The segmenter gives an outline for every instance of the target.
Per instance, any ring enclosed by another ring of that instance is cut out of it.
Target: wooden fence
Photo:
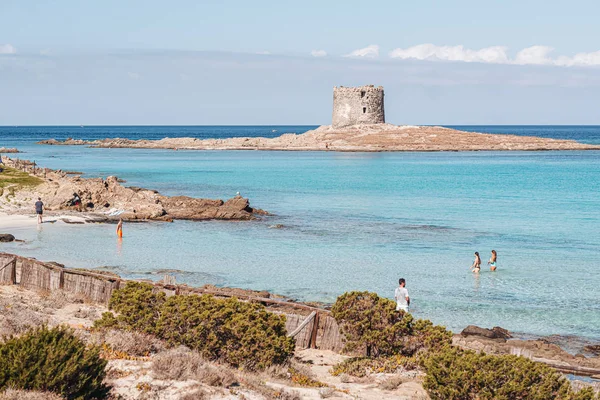
[[[80,270],[66,268],[60,264],[45,262],[8,253],[0,253],[0,284],[17,285],[27,289],[47,291],[62,290],[79,295],[93,302],[107,304],[114,290],[125,284],[126,280],[114,275],[106,275]],[[236,294],[237,299],[248,301],[260,302],[273,312],[286,315],[286,328],[291,336],[295,336],[297,348],[316,348],[340,352],[343,347],[343,341],[337,324],[329,311],[311,306],[275,299]],[[205,288],[195,288],[184,285],[178,285],[154,283],[157,290],[163,290],[167,295],[182,294],[208,294],[220,297],[234,297],[226,292]]]

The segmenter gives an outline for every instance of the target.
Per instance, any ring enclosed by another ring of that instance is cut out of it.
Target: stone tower
[[[367,85],[359,87],[334,87],[333,94],[333,108],[332,125],[335,129],[354,125],[373,124],[385,123],[384,102],[384,91],[382,86]]]

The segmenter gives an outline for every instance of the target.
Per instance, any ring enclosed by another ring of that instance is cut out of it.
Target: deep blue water
[[[0,146],[16,146],[26,152],[17,156],[34,160],[46,167],[83,171],[88,176],[118,175],[130,185],[154,188],[164,193],[227,199],[238,191],[251,199],[253,205],[275,213],[273,217],[252,223],[192,222],[126,224],[123,243],[116,242],[113,226],[46,224],[39,230],[32,224],[11,231],[28,242],[2,245],[3,250],[82,267],[110,266],[126,276],[160,278],[159,269],[180,269],[177,280],[199,285],[205,283],[269,290],[305,300],[331,301],[346,290],[372,290],[391,298],[399,276],[407,278],[415,314],[458,330],[469,324],[504,327],[533,334],[572,334],[600,340],[600,278],[597,271],[600,242],[600,152],[335,153],[331,152],[185,151],[134,149],[91,149],[83,147],[34,145],[40,139],[127,137],[132,139],[189,136],[199,137],[274,136],[288,132],[302,132],[313,127],[230,127],[0,127]],[[600,143],[600,127],[463,126],[459,129],[572,139],[589,143]],[[478,277],[468,272],[474,250],[482,254],[484,269]],[[499,268],[494,274],[484,267],[491,248],[499,252]],[[284,224],[284,229],[271,229],[274,224]]]

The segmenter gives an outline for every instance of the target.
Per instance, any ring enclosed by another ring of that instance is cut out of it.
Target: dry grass
[[[0,393],[0,400],[61,400],[64,398],[54,393],[46,392],[40,392],[8,389],[5,391]]]
[[[391,377],[380,383],[379,387],[384,390],[391,391],[395,390],[402,384],[408,381],[409,380],[405,377],[398,375]]]
[[[113,350],[137,357],[142,357],[157,353],[163,350],[164,346],[163,342],[153,336],[141,333],[118,330],[99,330],[91,333],[86,339],[88,343],[100,345],[105,344]]]
[[[195,380],[210,386],[221,387],[228,387],[238,382],[238,380],[234,372],[227,367],[212,364],[203,359],[201,355],[184,347],[180,347],[157,354],[153,359],[152,364],[152,371],[155,378],[167,380]]]
[[[320,398],[324,398],[322,399],[333,397],[335,394],[335,389],[334,389],[330,387],[325,387],[327,388],[322,388],[319,390],[319,394]]]
[[[42,325],[48,323],[48,316],[31,309],[23,298],[0,298],[0,337],[3,336],[18,335],[26,331],[30,328]]]
[[[83,304],[87,301],[84,297],[78,294],[69,293],[62,290],[54,290],[52,291],[38,291],[37,293],[41,298],[40,304],[42,307],[47,308],[54,310],[60,309],[64,307],[69,304]]]
[[[181,398],[181,400],[202,400],[209,399],[209,394],[204,391],[205,390],[199,389],[195,391],[194,392],[185,394]]]

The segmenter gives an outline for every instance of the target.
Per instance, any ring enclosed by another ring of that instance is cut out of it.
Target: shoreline
[[[128,221],[155,221],[192,220],[196,221],[217,220],[250,221],[270,214],[263,210],[251,207],[248,199],[237,195],[225,201],[184,196],[164,196],[155,190],[123,186],[119,177],[111,176],[105,178],[83,178],[72,171],[54,170],[40,167],[28,160],[15,160],[3,155],[5,171],[0,177],[0,206],[3,213],[32,215],[34,198],[42,198],[45,210],[50,212],[49,216],[57,212],[67,213],[71,217],[80,216],[88,222],[107,222],[121,220]]]
[[[562,336],[550,336],[525,340],[514,337],[511,333],[501,328],[490,329],[468,326],[462,332],[453,334],[453,344],[462,348],[494,354],[514,354],[547,364],[564,373],[585,376],[598,377],[600,369],[600,357],[598,353],[598,342],[590,342],[589,351],[580,348],[575,355],[564,349],[559,340],[573,341],[574,337]],[[45,262],[8,253],[0,253],[1,264],[0,268],[12,265],[12,271],[4,271],[0,276],[0,295],[3,287],[35,292],[39,289],[48,292],[69,292],[87,299],[95,304],[106,305],[113,290],[130,280],[113,273],[101,273],[92,269],[72,269],[55,262]],[[235,297],[241,300],[262,303],[269,311],[286,314],[291,321],[291,325],[286,325],[288,332],[295,331],[298,326],[303,326],[302,321],[310,319],[316,313],[321,314],[320,320],[332,320],[331,313],[321,304],[308,304],[290,301],[287,297],[280,296],[267,292],[236,288],[220,288],[210,285],[199,287],[192,287],[185,284],[170,283],[166,281],[133,280],[152,283],[157,290],[173,294],[195,295],[204,294],[223,298]],[[323,325],[324,331],[319,334],[320,329],[309,328],[312,333],[308,342],[306,337],[297,344],[301,348],[312,348],[312,335],[320,339],[315,339],[320,351],[332,351],[342,355],[342,335],[334,320]],[[60,279],[72,283],[63,287],[54,285],[52,276],[58,274],[65,277]],[[47,275],[48,282],[23,277],[25,265],[32,276],[41,277]],[[93,288],[97,284],[89,285],[90,279],[106,289],[110,288],[107,293],[104,289],[100,292]],[[83,286],[75,283],[74,278],[89,283]],[[18,275],[27,280],[23,283],[17,280]],[[20,269],[21,275],[16,271]]]
[[[337,129],[327,125],[301,134],[285,133],[275,138],[253,137],[239,137],[224,139],[200,139],[189,137],[148,140],[144,139],[136,140],[117,138],[97,140],[68,139],[61,141],[50,139],[37,142],[42,145],[77,146],[87,146],[93,148],[130,148],[184,150],[248,150],[271,151],[320,151],[343,152],[446,152],[479,151],[509,151],[600,150],[600,145],[585,144],[571,140],[553,139],[530,136],[521,136],[506,134],[493,134],[462,131],[436,126],[399,126],[388,124],[354,126]]]

